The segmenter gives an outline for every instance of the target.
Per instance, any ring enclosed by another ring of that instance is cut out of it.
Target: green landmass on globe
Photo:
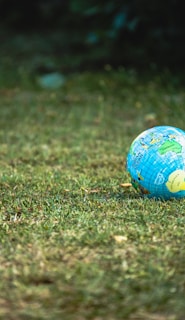
[[[160,146],[158,150],[161,155],[167,154],[165,153],[172,151],[170,152],[181,153],[182,149],[182,146],[178,142],[173,140],[173,141],[168,140],[166,141]]]

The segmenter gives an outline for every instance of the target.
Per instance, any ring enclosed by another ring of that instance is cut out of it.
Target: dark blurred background
[[[64,72],[88,69],[99,69],[105,65],[144,68],[161,68],[166,67],[181,71],[185,66],[185,25],[183,1],[177,0],[125,0],[121,1],[109,0],[39,0],[32,1],[18,0],[0,0],[0,26],[1,56],[7,59],[13,55],[15,62],[29,59],[32,68],[36,68],[41,72],[45,70],[54,70],[58,68]]]

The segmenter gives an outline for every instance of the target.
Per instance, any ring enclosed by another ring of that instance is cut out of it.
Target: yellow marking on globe
[[[166,186],[170,192],[175,193],[180,191],[184,191],[185,189],[185,171],[183,170],[176,170],[169,175],[168,180],[166,184]]]

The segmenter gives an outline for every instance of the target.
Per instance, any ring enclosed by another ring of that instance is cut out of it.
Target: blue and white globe
[[[162,199],[167,200],[171,198],[180,198],[185,197],[185,132],[181,129],[169,126],[156,126],[141,133],[132,143],[127,158],[127,169],[131,177],[132,185],[140,192],[148,197],[153,197],[157,199]]]

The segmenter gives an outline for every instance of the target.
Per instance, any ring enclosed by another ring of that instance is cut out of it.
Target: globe
[[[131,144],[127,157],[127,169],[131,177],[131,183],[140,193],[150,198],[162,199],[167,200],[173,198],[180,198],[185,197],[185,132],[178,128],[170,126],[156,126],[141,133]]]

